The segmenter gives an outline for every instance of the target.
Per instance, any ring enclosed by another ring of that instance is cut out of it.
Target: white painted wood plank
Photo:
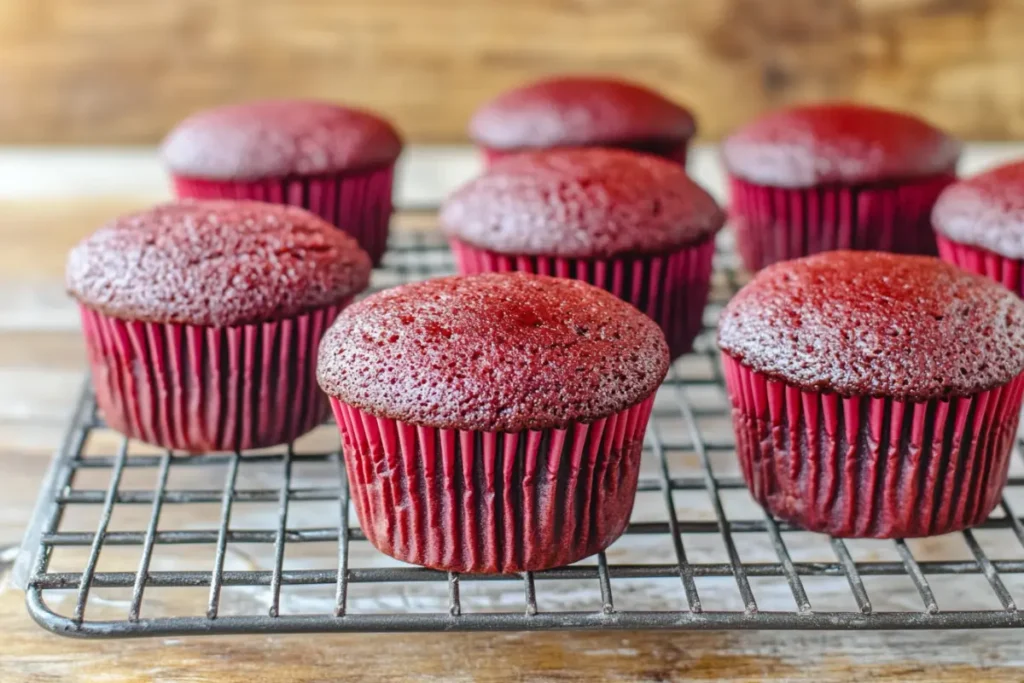
[[[169,184],[154,147],[95,148],[0,148],[0,199],[59,199],[133,196],[154,202],[169,197]],[[482,162],[473,147],[415,145],[406,150],[399,162],[396,203],[401,208],[435,203],[479,171]],[[993,142],[967,144],[959,167],[962,174],[970,174],[1012,159],[1024,157],[1024,143]],[[724,181],[716,145],[695,145],[692,152],[689,170],[693,176],[720,199],[724,194]]]

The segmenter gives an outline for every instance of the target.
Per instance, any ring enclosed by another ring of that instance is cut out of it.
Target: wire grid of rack
[[[877,541],[863,554],[858,543],[809,534],[763,513],[750,499],[735,463],[728,408],[712,332],[718,310],[739,285],[731,249],[719,248],[712,298],[696,351],[676,363],[659,392],[645,444],[637,507],[623,538],[606,552],[573,566],[522,575],[462,576],[390,562],[370,547],[352,512],[334,425],[324,426],[334,446],[309,452],[290,446],[247,454],[183,455],[157,451],[119,437],[102,424],[87,382],[64,441],[55,459],[23,551],[28,610],[40,625],[58,634],[92,637],[123,637],[176,634],[582,629],[848,629],[1007,627],[1024,625],[1007,579],[1012,576],[1024,589],[1024,526],[1011,506],[1011,492],[1024,493],[1024,469],[1014,471],[1001,507],[982,528],[935,541]],[[375,289],[451,272],[454,264],[444,243],[433,234],[396,235],[384,269],[375,273]],[[168,530],[162,524],[172,510],[202,507],[215,509],[215,523]],[[310,544],[321,548],[330,566],[288,566],[285,555]],[[238,528],[239,507],[262,503],[270,512],[265,528]],[[235,570],[227,560],[236,545],[259,549],[265,561]],[[176,557],[191,548],[213,549],[207,565],[181,570]],[[296,528],[296,508],[312,501],[327,506],[314,516],[312,527]],[[256,464],[270,472],[255,488],[242,486],[240,472]],[[99,559],[117,548],[135,553],[128,565],[107,568]],[[301,588],[320,588],[319,598],[291,604],[282,593]],[[55,552],[78,550],[68,571],[53,567]],[[85,529],[65,530],[86,508],[98,512]],[[127,479],[138,472],[151,474],[150,486],[129,487]],[[157,597],[174,589],[191,589],[192,601]],[[247,597],[227,611],[225,593],[238,588]],[[111,522],[124,510],[137,513],[124,529]],[[826,601],[819,603],[809,582],[824,580]],[[933,586],[940,581],[952,591],[948,608]],[[189,488],[171,483],[180,471],[194,476]],[[315,464],[317,475],[305,482],[295,472]],[[433,597],[411,600],[418,586],[431,588]],[[900,580],[901,590],[883,581],[869,592],[869,582],[878,579]],[[827,556],[805,554],[807,543],[827,550]],[[107,590],[120,591],[120,598],[98,599]],[[978,536],[992,531],[1003,535],[982,542]],[[702,547],[706,540],[716,541],[717,554]],[[759,598],[758,581],[772,584]],[[893,594],[902,596],[887,608],[883,605]],[[560,597],[546,605],[548,590]],[[106,486],[89,486],[99,475]],[[370,558],[357,567],[353,557]]]

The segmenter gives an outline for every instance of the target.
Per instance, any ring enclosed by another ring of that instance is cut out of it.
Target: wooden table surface
[[[1024,680],[1024,656],[1017,631],[893,632],[676,632],[247,636],[101,641],[64,639],[43,631],[28,618],[23,595],[5,575],[0,584],[0,680],[200,681],[389,680],[495,681],[502,680],[761,680],[767,678],[816,681],[847,680]],[[113,214],[145,204],[148,199],[133,198],[0,200],[0,408],[0,562],[6,571],[14,558],[46,468],[72,404],[83,368],[83,357],[74,311],[62,293],[63,254],[78,238]]]
[[[463,140],[469,115],[482,101],[507,88],[552,73],[611,73],[638,79],[695,110],[702,139],[716,139],[764,109],[817,98],[854,99],[914,111],[964,137],[1024,135],[1024,91],[1018,86],[1024,54],[1019,35],[1024,16],[1021,0],[701,0],[697,1],[519,0],[515,2],[360,0],[179,0],[175,2],[97,2],[93,0],[0,0],[0,81],[6,104],[0,107],[0,138],[5,144],[155,142],[181,117],[209,105],[270,96],[336,99],[381,112],[395,121],[408,139],[422,142]]]

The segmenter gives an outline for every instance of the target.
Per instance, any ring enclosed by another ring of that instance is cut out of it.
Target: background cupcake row
[[[744,264],[752,271],[774,262],[834,249],[882,250],[897,253],[938,254],[931,213],[939,194],[955,180],[961,146],[956,139],[912,115],[846,103],[794,107],[763,116],[727,137],[722,154],[729,176],[731,221]],[[378,265],[386,247],[394,165],[403,145],[400,136],[387,121],[368,112],[313,101],[267,101],[203,111],[180,123],[165,139],[162,152],[178,197],[252,199],[302,206],[352,234]],[[618,148],[660,156],[683,165],[697,124],[689,110],[646,88],[627,82],[605,78],[559,77],[511,90],[479,108],[468,127],[488,163],[526,151],[594,146]],[[933,222],[941,234],[942,256],[968,269],[986,273],[1021,292],[1021,238],[1011,227],[1022,220],[1019,193],[1024,172],[1014,167],[951,193]],[[463,255],[462,244],[454,245],[465,268],[480,268]],[[545,257],[549,254],[520,251],[510,257]],[[1003,215],[986,217],[977,213],[990,210]]]

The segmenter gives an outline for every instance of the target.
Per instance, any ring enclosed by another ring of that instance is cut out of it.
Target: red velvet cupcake
[[[989,277],[1024,297],[1024,162],[1015,162],[948,186],[940,196],[932,215],[933,225],[937,233],[940,257],[966,270]]]
[[[324,102],[281,100],[226,106],[197,113],[179,124],[162,143],[162,156],[173,177],[175,192],[179,198],[219,199],[246,199],[301,206],[351,234],[378,265],[385,250],[392,207],[393,168],[402,148],[401,139],[390,123],[370,113]]]
[[[931,257],[840,251],[781,263],[763,270],[726,305],[718,332],[726,380],[732,403],[738,454],[750,492],[772,514],[807,529],[844,537],[912,537],[942,534],[982,523],[998,503],[1004,486],[1024,392],[1024,302],[1001,286]]]
[[[668,350],[658,326],[633,308],[598,288],[571,280],[516,273],[444,278],[403,286],[371,296],[344,311],[325,336],[319,353],[318,380],[330,399],[340,429],[352,496],[366,538],[381,551],[403,561],[448,571],[498,573],[540,570],[571,563],[607,548],[624,531],[633,505],[644,434],[657,388],[668,370]]]
[[[480,176],[453,194],[442,208],[440,222],[448,236],[462,274],[515,270],[579,279],[604,288],[637,307],[662,326],[674,359],[689,350],[701,326],[701,318],[708,297],[715,235],[724,222],[724,215],[709,194],[691,181],[679,165],[654,157],[621,150],[580,149],[525,153],[496,162]]]
[[[930,254],[938,253],[930,223],[931,208],[942,189],[955,180],[955,169],[961,148],[959,142],[918,118],[888,110],[849,104],[827,104],[792,108],[763,116],[730,136],[724,143],[723,156],[729,175],[731,195],[730,215],[736,232],[738,249],[747,268],[754,271],[772,263],[824,251],[844,249]]]
[[[695,132],[695,121],[690,112],[648,88],[613,78],[566,76],[541,81],[506,92],[479,109],[472,118],[469,131],[471,137],[482,149],[488,162],[516,152],[560,147],[616,147],[660,156],[685,165],[688,145]]]
[[[327,416],[327,404],[315,383],[316,354],[321,335],[351,298],[368,285],[370,260],[351,238],[303,209],[243,201],[235,202],[207,200],[167,204],[115,220],[76,245],[67,263],[67,287],[79,304],[97,402],[108,424],[126,435],[167,448],[191,452],[244,450],[285,443],[312,429]]]

